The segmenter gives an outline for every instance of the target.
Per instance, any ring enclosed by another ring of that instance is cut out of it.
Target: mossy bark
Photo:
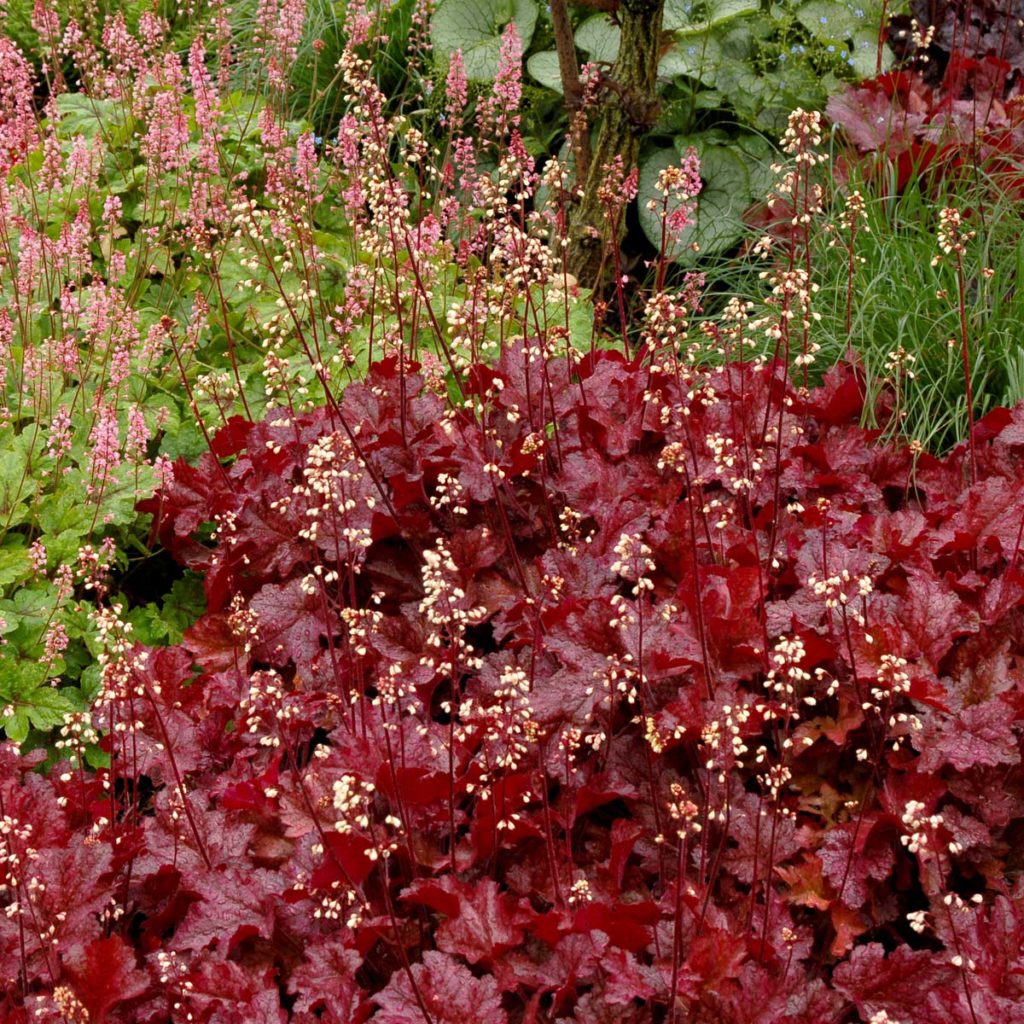
[[[606,167],[617,155],[621,156],[626,174],[636,166],[641,138],[653,122],[657,111],[656,81],[663,17],[664,0],[620,0],[618,14],[621,30],[621,42],[618,57],[613,67],[599,133],[586,178],[582,198],[571,221],[568,268],[584,286],[600,285],[599,277],[610,262],[606,257],[613,238],[621,238],[621,208],[616,217],[599,198],[598,191],[604,179]]]

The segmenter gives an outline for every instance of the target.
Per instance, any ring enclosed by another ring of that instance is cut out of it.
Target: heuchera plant
[[[1024,194],[1021,160],[1024,152],[1024,107],[1019,76],[1024,65],[1019,3],[914,4],[916,19],[902,19],[890,29],[890,37],[906,60],[904,66],[835,93],[827,102],[828,117],[845,132],[856,152],[846,158],[846,164],[857,164],[865,175],[881,175],[901,191],[921,174],[986,174],[1017,198]]]
[[[181,607],[197,599],[187,582],[167,596],[147,556],[137,500],[151,494],[170,458],[197,455],[234,412],[260,420],[269,404],[315,405],[321,388],[339,391],[373,359],[404,344],[406,353],[457,363],[464,340],[476,358],[502,335],[496,308],[526,307],[544,328],[559,321],[579,345],[591,346],[592,318],[577,289],[524,287],[523,274],[477,273],[485,256],[491,269],[515,253],[521,264],[551,260],[539,234],[565,212],[558,175],[548,180],[548,211],[532,201],[539,179],[518,135],[511,149],[507,130],[517,122],[519,54],[509,38],[499,94],[477,98],[467,112],[466,76],[450,75],[444,137],[427,136],[374,84],[381,53],[369,37],[376,21],[351,4],[344,27],[349,39],[335,79],[350,108],[328,142],[285,115],[292,103],[286,87],[302,33],[302,3],[260,4],[254,47],[263,74],[251,94],[231,89],[240,72],[225,8],[211,4],[214,25],[177,53],[169,23],[149,11],[133,33],[119,11],[102,23],[102,46],[76,21],[38,4],[33,15],[41,74],[9,38],[0,38],[0,725],[8,738],[37,743],[70,712],[86,709],[98,689],[96,609],[117,585],[135,636],[150,643],[180,640]]]
[[[700,281],[668,287],[669,241],[693,214],[695,166],[660,176],[665,242],[639,332],[614,350],[572,335],[570,282],[557,260],[566,182],[557,164],[544,175],[556,209],[534,235],[526,203],[538,181],[514,128],[520,49],[513,31],[502,39],[506,72],[475,123],[500,151],[496,171],[483,170],[469,135],[452,136],[444,186],[473,194],[472,214],[452,202],[443,223],[405,204],[368,66],[351,55],[340,69],[367,134],[340,140],[352,215],[378,243],[366,285],[338,315],[339,335],[369,319],[370,374],[338,394],[316,349],[296,386],[269,344],[267,414],[224,416],[197,466],[179,458],[141,509],[176,560],[204,578],[206,610],[176,645],[140,645],[130,612],[112,591],[94,612],[100,695],[92,709],[65,714],[55,755],[0,745],[0,1019],[16,1022],[445,1024],[559,1022],[1002,1022],[1022,1019],[1024,888],[1020,883],[1022,670],[1024,410],[992,412],[946,460],[892,445],[858,427],[865,393],[856,367],[834,369],[817,392],[805,387],[815,348],[806,223],[800,218],[758,321],[741,302],[688,339]],[[808,219],[820,201],[811,180],[818,122],[796,115],[785,146],[797,163],[781,190]],[[449,243],[465,291],[456,302],[424,254]],[[295,36],[287,21],[267,75],[279,85]],[[410,183],[426,163],[427,142],[406,132]],[[610,203],[630,199],[636,178],[610,167]],[[749,359],[755,334],[772,340],[773,358]],[[453,113],[465,83],[456,63],[447,90]],[[610,319],[629,327],[620,278]],[[377,335],[376,302],[395,315]]]
[[[177,646],[152,651],[132,642],[112,605],[104,622],[103,691],[92,715],[68,720],[59,765],[35,772],[43,755],[1,747],[3,1019],[13,1021],[541,1022],[999,1022],[1021,1019],[1024,903],[1017,849],[1024,809],[1021,763],[1024,482],[1024,411],[993,413],[975,427],[976,483],[968,486],[963,446],[945,460],[885,445],[857,426],[863,395],[855,369],[838,368],[811,394],[791,385],[783,361],[739,361],[702,373],[662,342],[687,311],[664,294],[649,307],[643,351],[567,355],[559,338],[511,338],[496,362],[471,366],[458,402],[416,364],[389,357],[325,408],[222,428],[197,467],[181,461],[151,506],[160,537],[182,563],[204,573],[208,610]],[[735,352],[751,328],[735,306],[718,340]],[[86,770],[82,753],[100,735],[110,769]]]

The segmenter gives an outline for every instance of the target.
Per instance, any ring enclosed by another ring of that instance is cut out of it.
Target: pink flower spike
[[[449,66],[446,82],[446,103],[445,107],[446,115],[453,124],[461,123],[468,97],[468,84],[461,50],[457,50],[450,57]]]

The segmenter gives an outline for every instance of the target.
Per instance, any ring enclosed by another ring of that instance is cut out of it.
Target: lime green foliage
[[[31,739],[87,705],[99,689],[105,614],[114,610],[141,643],[175,642],[200,609],[196,584],[159,578],[148,545],[148,518],[135,510],[157,487],[163,459],[196,458],[235,416],[261,420],[271,407],[299,410],[323,404],[385,354],[425,360],[433,381],[458,396],[460,367],[499,347],[511,330],[530,337],[558,330],[559,342],[590,350],[593,328],[583,299],[542,287],[551,274],[540,266],[538,280],[505,280],[494,245],[500,215],[427,171],[445,152],[431,148],[396,101],[380,96],[372,130],[363,113],[349,121],[343,148],[315,138],[311,122],[288,118],[298,102],[287,84],[262,95],[230,89],[232,79],[259,82],[258,70],[234,67],[219,88],[215,53],[203,63],[213,104],[201,112],[192,91],[161,71],[163,54],[136,77],[146,86],[122,91],[98,74],[55,96],[44,121],[29,104],[23,156],[12,156],[0,199],[0,566],[0,726],[11,739]],[[508,192],[518,172],[496,138],[476,147],[480,177],[469,191]],[[368,45],[377,61],[363,70],[350,54],[349,78],[333,95],[368,98],[376,75],[390,74],[389,49]],[[502,244],[518,245],[515,230]]]
[[[124,619],[144,642],[174,640],[197,612],[196,591],[178,584],[165,599],[141,586],[148,604],[136,606],[132,588],[114,598],[107,593],[112,573],[145,584],[147,520],[136,512],[136,502],[151,495],[159,480],[153,457],[197,456],[211,434],[233,413],[259,413],[267,399],[262,363],[266,324],[283,320],[277,299],[300,290],[298,276],[281,268],[288,241],[274,238],[265,223],[274,203],[265,198],[232,246],[200,250],[185,231],[196,175],[193,167],[160,173],[144,155],[145,113],[131,102],[66,92],[55,99],[55,118],[39,124],[39,140],[49,134],[48,157],[41,143],[11,170],[4,185],[4,227],[0,250],[0,503],[0,726],[12,740],[50,730],[67,713],[86,706],[98,688],[101,639],[96,617],[109,602],[120,602]],[[265,160],[257,123],[261,102],[236,94],[223,104],[221,151],[226,183],[260,180]],[[317,262],[321,281],[341,266],[341,237],[316,233],[334,249]],[[283,384],[301,346],[295,340],[281,347]],[[324,323],[324,306],[294,311],[297,324]],[[182,98],[192,141],[198,140],[193,101]],[[323,289],[325,303],[340,296],[341,281]],[[120,204],[116,214],[104,210],[109,201]],[[251,262],[256,253],[266,262],[262,269]],[[302,364],[307,380],[312,379],[308,358]],[[260,294],[274,286],[275,298]]]

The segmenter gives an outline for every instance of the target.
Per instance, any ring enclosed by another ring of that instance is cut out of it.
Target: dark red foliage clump
[[[94,715],[111,768],[85,769],[70,725],[66,761],[42,774],[33,756],[0,749],[4,915],[0,915],[0,1017],[7,1021],[407,1024],[570,1022],[753,1024],[1024,1021],[1024,771],[1024,411],[999,411],[977,425],[978,483],[966,486],[963,449],[944,460],[884,445],[856,424],[863,398],[855,371],[839,368],[810,396],[792,389],[780,365],[737,365],[705,375],[601,352],[572,367],[530,345],[470,373],[457,410],[408,367],[380,363],[334,407],[226,429],[197,468],[182,463],[152,507],[164,545],[205,578],[209,609],[177,648],[142,651],[110,616],[103,689]]]
[[[1024,199],[1024,5],[1018,0],[916,0],[911,4],[915,20],[907,16],[895,19],[889,31],[890,41],[904,60],[898,69],[869,79],[829,98],[826,113],[844,132],[853,149],[838,165],[840,174],[849,174],[851,164],[859,165],[861,174],[895,184],[899,192],[915,181],[969,174],[976,181],[978,170],[991,178],[1000,190]]]

